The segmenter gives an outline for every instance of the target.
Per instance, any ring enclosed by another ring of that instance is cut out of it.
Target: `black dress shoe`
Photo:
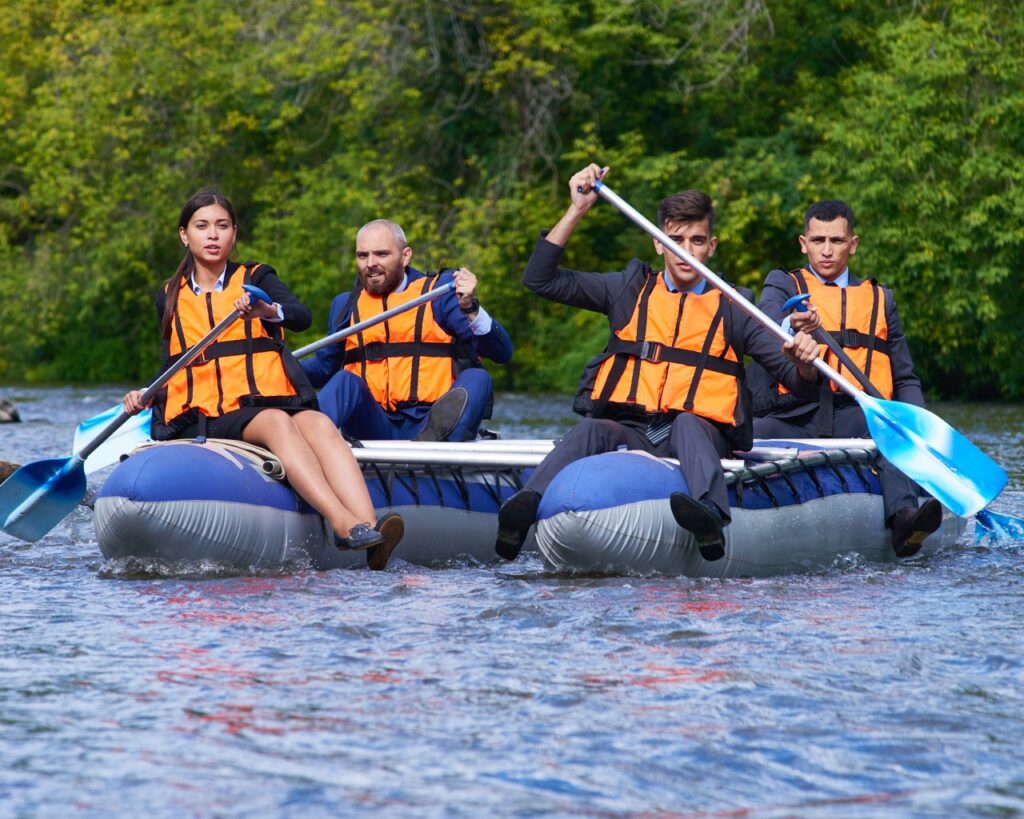
[[[381,533],[377,531],[368,523],[358,523],[352,527],[348,536],[344,538],[335,536],[335,545],[339,550],[350,551],[365,550],[384,543],[385,539]]]
[[[383,538],[384,542],[379,545],[371,547],[366,552],[368,569],[375,571],[383,571],[387,566],[392,553],[404,535],[404,522],[401,516],[396,513],[389,513],[377,521],[376,529]]]
[[[891,527],[893,549],[898,557],[911,557],[919,551],[924,540],[938,529],[942,521],[942,507],[936,499],[929,499],[919,507],[903,507],[894,514]]]
[[[724,557],[724,534],[722,518],[716,506],[712,503],[696,500],[681,492],[674,492],[670,498],[670,506],[674,519],[681,528],[691,533],[696,540],[702,558],[707,561],[716,561]]]
[[[428,442],[446,441],[458,424],[468,402],[468,391],[462,387],[457,387],[450,390],[439,398],[431,407],[426,425],[416,435],[412,440]]]
[[[498,514],[498,532],[495,547],[496,553],[506,560],[513,560],[518,556],[527,537],[530,527],[535,523],[541,496],[537,492],[527,489],[521,489],[510,497],[500,508]]]

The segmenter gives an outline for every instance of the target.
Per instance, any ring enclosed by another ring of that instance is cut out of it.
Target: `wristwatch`
[[[475,295],[469,307],[463,307],[460,302],[460,310],[464,313],[468,315],[479,311],[480,305],[478,300]]]

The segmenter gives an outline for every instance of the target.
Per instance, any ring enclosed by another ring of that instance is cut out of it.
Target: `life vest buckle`
[[[364,360],[374,362],[384,360],[386,357],[382,343],[376,341],[367,343],[364,347]]]
[[[640,355],[640,359],[654,363],[661,363],[662,350],[664,345],[658,342],[644,341],[641,346]]]
[[[192,367],[198,367],[207,364],[211,360],[207,356],[207,350],[205,349],[187,366]]]

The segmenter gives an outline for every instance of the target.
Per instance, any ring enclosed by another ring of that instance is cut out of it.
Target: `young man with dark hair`
[[[849,204],[835,199],[814,203],[807,211],[799,244],[808,261],[804,267],[792,271],[772,270],[765,281],[759,308],[778,322],[788,320],[792,329],[812,333],[822,327],[835,339],[848,361],[826,348],[823,352],[826,361],[855,384],[864,378],[884,397],[923,407],[924,399],[891,290],[871,279],[863,280],[850,273],[849,260],[858,249],[859,237],[853,232],[854,216]],[[812,398],[793,395],[766,371],[755,366],[749,371],[754,397],[754,435],[759,438],[840,437],[871,437],[862,408],[829,381],[823,381],[819,393]],[[884,459],[878,463],[886,525],[891,529],[893,546],[897,556],[911,556],[919,550],[923,540],[941,525],[941,505],[933,498],[918,506],[919,487]],[[783,316],[782,305],[797,293],[810,293],[809,310]],[[851,362],[861,376],[849,368]]]
[[[500,508],[496,552],[507,559],[516,557],[536,517],[541,495],[563,467],[588,455],[625,448],[678,459],[691,494],[674,493],[669,503],[677,523],[694,535],[703,558],[715,561],[724,555],[723,528],[731,518],[721,459],[752,445],[751,413],[744,378],[744,355],[760,361],[792,391],[810,397],[817,395],[816,344],[801,332],[785,345],[705,281],[698,272],[654,240],[654,250],[665,259],[663,271],[654,271],[647,263],[634,258],[624,271],[604,274],[575,271],[558,266],[573,229],[596,202],[595,184],[608,171],[592,164],[570,178],[571,204],[556,226],[539,240],[522,276],[529,290],[554,301],[607,315],[610,332],[608,345],[584,370],[573,409],[584,416],[538,467],[523,488]],[[713,255],[718,242],[713,233],[713,206],[705,192],[688,191],[665,198],[658,208],[661,229],[702,264]]]

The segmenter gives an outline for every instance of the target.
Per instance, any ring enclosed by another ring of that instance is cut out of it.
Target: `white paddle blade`
[[[90,474],[119,462],[122,455],[129,453],[138,446],[150,440],[151,413],[148,409],[130,418],[93,452],[85,462],[85,473]],[[118,404],[104,412],[85,421],[76,428],[73,444],[73,452],[77,454],[101,433],[122,412],[122,406]]]

